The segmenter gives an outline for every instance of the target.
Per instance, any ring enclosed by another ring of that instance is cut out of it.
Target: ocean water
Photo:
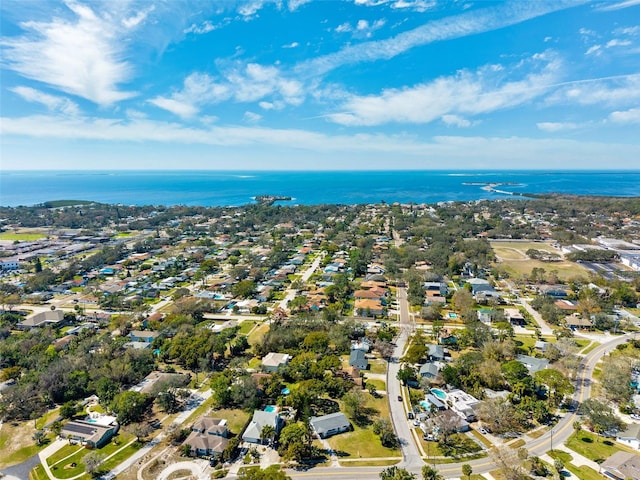
[[[483,184],[500,183],[495,188],[503,192],[534,193],[557,193],[614,196],[640,196],[640,170],[634,171],[339,171],[306,172],[266,171],[247,172],[213,171],[4,171],[0,172],[0,206],[32,205],[53,200],[71,199],[134,205],[236,206],[251,203],[256,195],[272,195],[289,196],[293,199],[279,204],[350,204],[388,202],[434,203],[448,201],[509,198],[508,194],[483,189]]]

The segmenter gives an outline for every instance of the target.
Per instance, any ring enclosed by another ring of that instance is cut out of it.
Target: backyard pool
[[[276,405],[266,405],[264,409],[265,412],[271,412],[269,413],[277,412],[278,408]]]
[[[431,393],[439,399],[442,400],[446,400],[447,398],[447,394],[443,390],[435,388],[431,388]]]
[[[446,315],[448,315],[448,318],[452,319],[456,319],[457,318],[457,314],[454,312],[450,312]]]

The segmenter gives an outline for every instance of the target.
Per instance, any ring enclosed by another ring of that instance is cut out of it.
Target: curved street
[[[398,288],[398,298],[400,309],[400,333],[396,342],[396,348],[387,369],[387,388],[392,422],[401,445],[403,460],[398,465],[420,476],[422,467],[425,463],[419,453],[413,438],[406,415],[405,403],[407,399],[403,397],[402,401],[396,400],[402,391],[396,375],[400,367],[400,361],[412,330],[405,288]],[[579,374],[575,381],[574,402],[582,402],[590,397],[593,370],[600,359],[620,344],[633,337],[632,333],[620,336],[612,337],[597,347],[584,357],[579,367]],[[524,445],[529,451],[529,456],[542,456],[551,449],[552,445],[556,448],[565,442],[573,432],[573,423],[580,418],[574,411],[565,414],[549,431]],[[355,478],[370,479],[378,479],[382,467],[341,467],[329,470],[323,467],[320,474],[318,469],[303,471],[289,470],[287,473],[294,478],[317,478],[319,474],[337,480],[347,480]],[[471,465],[475,474],[487,473],[497,468],[488,456],[484,458],[457,463],[437,464],[436,468],[446,478],[463,478],[461,467],[465,463]]]

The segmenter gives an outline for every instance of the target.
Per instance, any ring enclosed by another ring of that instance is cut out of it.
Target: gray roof
[[[253,416],[253,417],[242,436],[243,439],[260,439],[263,427],[270,424],[274,429],[278,430],[279,424],[279,415],[275,412],[268,412],[260,410],[255,410]]]
[[[629,425],[625,431],[621,432],[616,435],[618,438],[625,439],[640,439],[640,424],[634,424]]]
[[[319,417],[311,417],[310,422],[313,429],[321,436],[329,431],[349,427],[350,423],[346,416],[341,412],[337,412]]]
[[[430,375],[435,377],[438,373],[438,369],[436,365],[432,363],[426,363],[420,367],[419,374],[422,376],[426,374]]]
[[[354,363],[358,363],[362,361],[367,362],[365,352],[362,350],[358,349],[355,349],[351,350],[349,362],[350,366],[354,366]]]
[[[549,364],[549,360],[542,358],[538,358],[525,355],[517,355],[516,359],[526,366],[530,373],[534,373],[541,370],[548,368]]]
[[[430,344],[429,346],[428,344],[429,351],[429,355],[432,356],[442,358],[444,357],[444,350],[442,346],[440,345],[436,345]]]
[[[609,457],[602,465],[602,469],[614,475],[614,478],[640,480],[640,456],[635,454],[622,451],[618,451]]]

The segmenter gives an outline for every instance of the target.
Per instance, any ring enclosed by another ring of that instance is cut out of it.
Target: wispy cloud
[[[634,108],[624,111],[618,111],[612,112],[609,116],[609,120],[615,123],[624,124],[640,124],[640,108]]]
[[[286,78],[276,67],[250,63],[245,65],[236,64],[221,66],[221,77],[217,78],[206,74],[196,73],[190,75],[185,79],[183,87],[180,91],[174,92],[170,97],[158,96],[149,101],[153,104],[185,118],[191,117],[199,111],[200,106],[217,103],[231,99],[240,102],[255,102],[270,96],[276,96],[278,100],[287,104],[298,105],[303,101],[304,92],[302,84],[298,81]]]
[[[562,131],[574,130],[580,127],[578,124],[570,122],[541,122],[536,124],[539,129],[546,132],[554,133]]]
[[[436,6],[436,2],[428,0],[355,0],[355,4],[370,7],[376,7],[382,5],[387,5],[394,9],[405,9],[420,12],[426,11]]]
[[[460,127],[464,128],[472,126],[472,122],[464,118],[457,115],[448,114],[442,116],[441,119],[446,125]]]
[[[619,2],[611,4],[612,3],[608,3],[600,7],[599,10],[606,11],[617,10],[634,6],[640,5],[640,0],[626,0]]]
[[[67,98],[51,95],[29,87],[21,86],[20,86],[9,89],[13,92],[17,94],[25,100],[31,102],[39,103],[47,107],[51,111],[58,111],[68,115],[74,116],[79,114],[80,112],[78,105]]]
[[[289,0],[287,3],[288,8],[291,12],[295,11],[302,6],[306,4],[311,2],[313,0]]]
[[[257,123],[262,119],[262,115],[250,111],[246,111],[243,117],[246,122],[251,123]]]
[[[192,33],[198,35],[204,34],[208,33],[217,29],[218,27],[208,20],[207,20],[198,25],[194,24],[183,30],[183,33],[187,34]]]
[[[312,76],[325,74],[341,66],[392,58],[410,49],[435,42],[463,37],[503,28],[543,15],[584,3],[588,0],[577,0],[547,1],[540,0],[533,2],[508,2],[503,5],[470,11],[459,15],[429,22],[412,30],[404,32],[386,40],[365,42],[357,45],[348,46],[337,52],[306,61],[297,66],[296,70],[299,74]]]
[[[101,105],[108,105],[132,97],[136,93],[119,90],[118,85],[125,82],[131,77],[132,67],[125,59],[125,41],[116,34],[122,26],[116,19],[100,16],[87,6],[69,2],[67,6],[74,15],[72,19],[57,17],[48,22],[40,21],[28,21],[20,24],[25,33],[19,36],[3,38],[0,43],[4,48],[4,65],[27,78],[41,82],[68,93],[82,97]],[[133,27],[135,22],[129,16],[129,24]]]
[[[621,105],[625,106],[631,104],[636,105],[640,99],[640,74],[633,74],[631,75],[625,75],[581,80],[561,83],[557,85],[557,90],[545,100],[550,104],[554,104],[571,103],[581,105]]]
[[[374,157],[388,159],[389,154],[412,156],[402,165],[420,169],[425,158],[436,158],[446,161],[457,161],[460,166],[474,166],[478,168],[507,168],[514,165],[514,159],[521,165],[535,165],[539,168],[555,168],[559,165],[573,165],[582,168],[601,168],[603,158],[616,158],[619,164],[633,166],[640,156],[640,145],[605,143],[593,141],[584,142],[565,139],[538,139],[522,137],[480,137],[446,136],[436,137],[429,140],[420,140],[408,135],[361,134],[347,135],[330,135],[299,129],[278,129],[258,127],[221,127],[213,126],[194,128],[175,123],[161,122],[143,119],[107,119],[68,118],[52,116],[31,116],[20,118],[0,118],[5,135],[15,135],[33,138],[46,138],[108,141],[138,143],[143,142],[154,142],[161,144],[209,145],[219,147],[245,147],[258,148],[265,156],[271,151],[266,147],[275,147],[281,152],[283,148],[314,153],[347,153],[360,154],[369,160]],[[344,168],[355,168],[353,163],[345,162]],[[473,152],[471,161],[468,152]]]
[[[126,28],[130,29],[136,27],[146,20],[149,14],[155,10],[155,6],[151,4],[151,6],[134,14],[133,16],[123,19],[122,23]]]
[[[283,45],[282,48],[288,49],[297,48],[299,45],[299,43],[295,41],[288,44]]]
[[[520,80],[501,81],[504,74],[502,67],[486,66],[474,72],[462,71],[455,76],[438,78],[431,82],[404,89],[387,89],[377,96],[353,96],[342,107],[343,112],[327,116],[330,120],[345,125],[378,125],[391,122],[406,123],[427,123],[451,114],[453,120],[459,115],[476,115],[510,107],[524,103],[546,92],[559,79],[560,61],[545,55],[536,55],[516,68],[511,74],[518,74],[517,70],[526,66],[538,71],[524,75]]]

